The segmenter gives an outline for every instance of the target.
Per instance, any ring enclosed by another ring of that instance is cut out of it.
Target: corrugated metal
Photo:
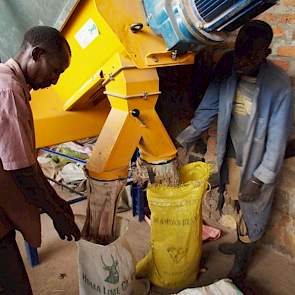
[[[48,25],[60,29],[67,18],[79,1],[80,0],[0,0],[0,57],[2,62],[15,55],[22,41],[24,32],[33,26],[40,25]]]
[[[276,4],[277,0],[194,0],[195,6],[199,14],[204,21],[204,30],[209,33],[216,31],[231,31],[237,28],[269,8],[275,4]]]
[[[209,22],[214,19],[227,9],[229,8],[237,2],[239,2],[240,1],[226,0],[195,0],[195,3],[199,13],[206,22]]]

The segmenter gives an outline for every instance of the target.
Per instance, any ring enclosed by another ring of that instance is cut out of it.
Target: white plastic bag
[[[231,280],[227,279],[224,279],[212,284],[204,287],[189,289],[184,290],[179,293],[176,294],[178,295],[243,295],[243,293],[233,284]]]

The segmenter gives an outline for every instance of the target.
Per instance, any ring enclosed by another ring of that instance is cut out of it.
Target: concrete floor
[[[39,256],[41,264],[33,268],[29,266],[27,258],[24,252],[24,247],[22,237],[18,234],[18,241],[32,285],[34,295],[47,295],[56,294],[79,295],[77,268],[77,250],[74,242],[68,242],[60,240],[53,227],[51,221],[46,215],[42,215],[42,232],[43,242],[42,246],[39,250]],[[270,249],[263,247],[259,247],[254,262],[251,266],[247,283],[253,289],[257,295],[295,295],[295,262],[274,252]],[[203,248],[204,266],[207,270],[206,272],[201,274],[195,286],[200,286],[212,283],[217,280],[226,277],[232,263],[232,257],[220,254],[217,249],[218,244],[225,241],[234,241],[234,233],[230,233],[225,235],[217,241],[205,243]],[[130,212],[124,213],[125,217],[133,220],[136,224],[138,230],[134,233],[134,239],[132,243],[136,258],[139,259],[144,256],[148,249],[149,233],[149,226],[145,223],[140,223],[131,217]],[[85,210],[86,202],[84,201],[72,206],[77,219],[81,221],[81,215],[85,215]],[[152,287],[150,294],[171,294],[171,292]],[[65,198],[73,197],[65,191],[63,194]],[[143,295],[141,294],[135,293],[135,295]]]

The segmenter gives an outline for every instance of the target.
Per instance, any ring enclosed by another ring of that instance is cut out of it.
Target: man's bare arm
[[[76,240],[80,239],[80,232],[74,221],[73,213],[68,210],[72,210],[63,206],[66,202],[61,199],[56,193],[53,188],[49,189],[50,185],[47,181],[41,169],[38,165],[35,165],[21,169],[14,170],[8,171],[11,175],[19,189],[23,194],[27,202],[39,208],[40,208],[52,218],[54,226],[58,233],[63,240],[66,236],[68,240],[72,240],[72,235]],[[51,196],[55,193],[55,198]]]

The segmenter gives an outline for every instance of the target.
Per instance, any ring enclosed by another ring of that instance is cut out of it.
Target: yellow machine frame
[[[58,84],[48,89],[32,93],[32,106],[36,130],[37,146],[40,147],[76,139],[99,135],[96,145],[87,165],[90,175],[96,179],[111,180],[126,177],[129,162],[136,148],[139,147],[143,159],[151,163],[173,159],[176,154],[176,150],[164,127],[155,111],[155,107],[159,94],[159,79],[155,68],[162,66],[192,64],[195,56],[191,53],[179,57],[172,52],[167,51],[164,41],[158,36],[154,34],[146,24],[146,18],[141,0],[85,0],[80,2],[64,27],[62,32],[70,44],[72,52],[72,59],[70,67],[62,76]],[[130,30],[130,26],[136,23],[143,23],[143,28],[139,33],[134,33]]]

